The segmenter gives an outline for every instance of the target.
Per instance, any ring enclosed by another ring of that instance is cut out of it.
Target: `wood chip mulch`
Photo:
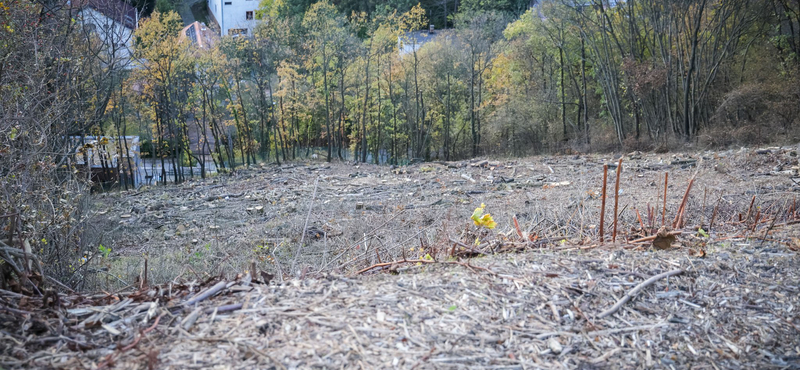
[[[462,264],[409,264],[390,270],[351,276],[326,275],[283,281],[278,276],[265,285],[268,274],[253,280],[249,274],[232,279],[165,285],[133,292],[92,296],[66,295],[59,303],[62,308],[41,308],[42,301],[0,290],[0,368],[123,369],[305,369],[309,368],[418,369],[627,369],[640,368],[747,369],[800,368],[799,255],[784,246],[738,240],[724,246],[710,247],[704,258],[690,256],[685,249],[657,250],[632,250],[609,245],[587,250],[539,250],[462,260]],[[674,275],[642,284],[653,276],[672,271]],[[617,311],[600,317],[622,300]]]

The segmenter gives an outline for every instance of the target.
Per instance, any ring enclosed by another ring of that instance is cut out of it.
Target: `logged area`
[[[800,229],[800,0],[577,1],[533,0],[85,0],[0,0],[0,370],[11,369],[634,369],[800,369],[799,273]]]
[[[799,292],[800,213],[797,208],[798,153],[794,147],[675,154],[628,153],[620,159],[607,155],[583,155],[425,163],[396,167],[316,162],[258,166],[202,181],[91,196],[91,230],[98,249],[87,250],[75,267],[85,290],[103,294],[66,294],[54,302],[3,291],[0,297],[10,309],[1,313],[0,366],[33,368],[438,368],[682,368],[704,364],[706,368],[786,368],[800,365]],[[603,238],[600,242],[603,166],[609,165]],[[615,169],[622,162],[617,193]],[[486,212],[497,225],[487,224]]]

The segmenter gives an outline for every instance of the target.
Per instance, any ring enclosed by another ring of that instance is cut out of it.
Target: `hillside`
[[[299,163],[242,170],[234,176],[129,192],[100,194],[93,198],[96,226],[109,253],[90,253],[78,273],[97,294],[61,294],[57,300],[26,297],[7,291],[0,292],[4,302],[0,366],[16,368],[408,368],[681,368],[700,364],[720,368],[762,368],[799,366],[798,329],[798,212],[795,204],[797,153],[792,147],[667,155],[632,153],[623,157],[617,243],[610,243],[613,198],[607,199],[606,243],[597,242],[603,163],[615,162],[611,157],[592,155],[529,158],[524,160],[426,163],[397,168],[345,164]],[[651,241],[634,241],[654,232],[662,222],[660,212],[646,211],[663,191],[663,172],[669,172],[666,224],[675,218],[690,178],[695,177],[675,239],[667,238],[667,250],[653,249]],[[474,227],[468,215],[483,202],[499,225],[492,231]],[[608,194],[613,195],[614,175],[609,172]]]

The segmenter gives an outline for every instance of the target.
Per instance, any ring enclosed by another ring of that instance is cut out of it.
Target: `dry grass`
[[[476,235],[468,219],[473,209],[484,202],[500,225],[488,237],[514,234],[511,218],[516,216],[525,232],[574,243],[596,239],[599,216],[602,163],[616,162],[609,156],[533,157],[517,161],[492,162],[479,160],[455,163],[429,163],[394,169],[369,165],[306,163],[263,167],[239,172],[235,177],[221,176],[205,182],[195,181],[181,185],[139,190],[134,193],[101,194],[95,198],[95,222],[103,227],[102,243],[114,250],[109,258],[94,257],[93,268],[106,268],[110,274],[86,274],[89,288],[120,288],[143,274],[144,258],[148,257],[148,278],[151,283],[166,283],[178,277],[200,279],[219,274],[246,271],[253,260],[259,268],[284,277],[324,272],[348,273],[377,262],[401,258],[405,249],[408,258],[424,256],[424,252],[447,250],[450,238],[472,243]],[[786,171],[797,165],[797,157],[785,150],[771,154],[757,154],[752,151],[707,152],[694,155],[638,155],[624,159],[621,183],[619,230],[623,236],[633,238],[640,227],[636,210],[646,219],[648,204],[660,214],[664,172],[670,172],[666,215],[672,220],[691,176],[698,176],[686,211],[686,225],[708,224],[717,205],[718,209],[716,233],[725,231],[726,223],[746,211],[752,196],[756,195],[756,208],[787,207],[788,197],[796,187],[788,175],[773,171],[778,164]],[[319,179],[317,197],[311,202],[315,179]],[[613,221],[613,212],[606,212],[608,231]],[[305,239],[302,235],[307,216],[309,220]],[[677,164],[688,160],[696,165]],[[302,238],[305,244],[297,251]]]

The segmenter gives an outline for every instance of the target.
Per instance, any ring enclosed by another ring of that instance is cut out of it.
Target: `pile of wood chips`
[[[685,368],[704,364],[711,368],[783,368],[800,366],[800,294],[797,254],[783,246],[737,241],[728,246],[711,249],[705,258],[692,257],[680,249],[638,251],[607,245],[589,249],[538,250],[462,260],[457,264],[438,263],[410,264],[388,272],[371,272],[350,276],[324,275],[288,280],[259,273],[256,280],[250,274],[98,295],[62,295],[59,307],[42,308],[42,300],[0,290],[0,366],[11,368],[229,369],[378,368],[456,368],[519,369],[542,368]]]

